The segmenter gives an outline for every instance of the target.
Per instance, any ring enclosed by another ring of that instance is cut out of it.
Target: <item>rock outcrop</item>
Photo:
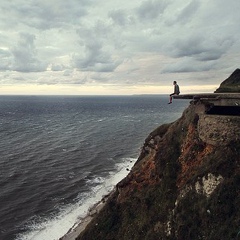
[[[216,93],[225,93],[229,92],[240,93],[240,69],[236,69],[228,78],[221,83],[219,88],[214,92]]]
[[[101,211],[90,223],[77,239],[82,240],[168,240],[193,240],[197,239],[216,240],[240,239],[240,120],[240,116],[232,114],[228,116],[216,114],[208,114],[208,104],[195,99],[178,120],[170,124],[164,124],[152,132],[146,139],[140,155],[137,161],[127,177],[117,184],[116,190],[111,196]]]

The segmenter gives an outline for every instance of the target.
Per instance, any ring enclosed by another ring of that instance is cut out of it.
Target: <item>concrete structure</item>
[[[198,94],[186,94],[173,96],[174,99],[187,99],[198,100],[202,102],[206,102],[211,103],[215,106],[240,106],[240,93],[202,93]]]
[[[216,146],[222,146],[230,144],[233,142],[240,141],[240,94],[232,93],[214,93],[212,94],[190,94],[174,96],[175,99],[192,99],[192,104],[196,104],[196,112],[199,116],[198,128],[199,136],[203,141]]]

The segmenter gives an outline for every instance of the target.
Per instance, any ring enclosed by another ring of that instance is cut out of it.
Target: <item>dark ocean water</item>
[[[82,217],[86,214],[89,207],[98,201],[106,194],[113,189],[113,186],[127,174],[127,168],[131,168],[138,156],[144,141],[150,132],[161,124],[174,121],[181,116],[182,112],[188,105],[190,101],[177,100],[171,105],[167,104],[168,100],[167,96],[77,97],[53,96],[49,97],[43,96],[0,96],[0,230],[0,240],[20,239],[49,240],[57,239],[63,235]]]

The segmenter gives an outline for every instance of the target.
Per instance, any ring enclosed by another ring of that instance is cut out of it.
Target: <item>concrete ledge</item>
[[[199,94],[186,94],[173,96],[174,99],[191,99],[195,101],[199,101],[202,103],[210,103],[216,106],[240,106],[240,93],[203,93]]]
[[[198,94],[182,94],[173,96],[174,99],[209,99],[213,100],[222,99],[240,99],[240,93],[200,93]]]

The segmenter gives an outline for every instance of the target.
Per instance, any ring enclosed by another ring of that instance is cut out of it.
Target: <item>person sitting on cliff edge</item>
[[[175,95],[179,95],[180,94],[180,90],[179,86],[176,81],[173,81],[174,89],[174,93],[170,94],[170,100],[168,104],[171,104],[172,102],[172,96]]]

